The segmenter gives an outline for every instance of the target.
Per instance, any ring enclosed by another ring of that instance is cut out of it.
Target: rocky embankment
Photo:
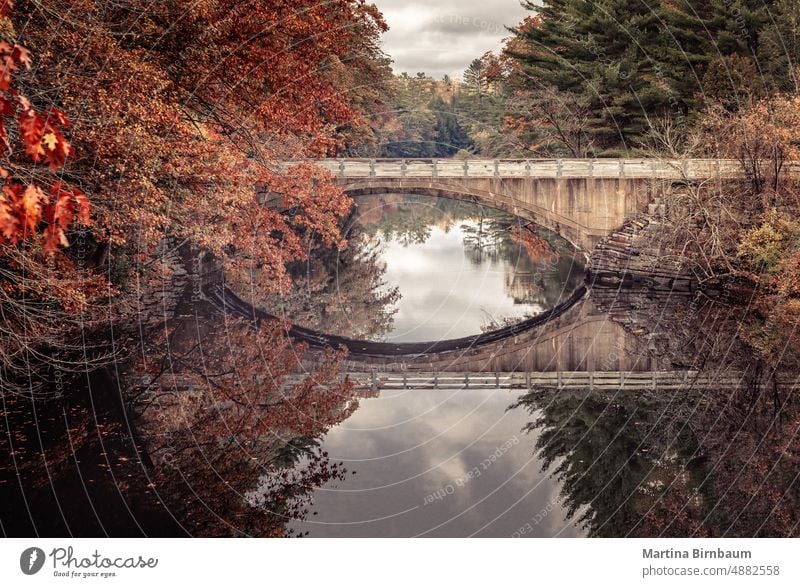
[[[597,245],[591,255],[586,278],[588,284],[592,286],[609,287],[627,286],[645,288],[655,291],[683,292],[689,293],[697,289],[699,281],[692,269],[692,263],[682,255],[680,251],[674,250],[665,244],[661,235],[663,226],[659,219],[653,215],[643,215],[627,221]]]

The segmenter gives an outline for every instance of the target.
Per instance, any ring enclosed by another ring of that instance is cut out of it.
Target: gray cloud
[[[391,29],[384,37],[383,49],[394,59],[394,70],[398,73],[405,71],[411,74],[423,71],[438,78],[445,74],[455,77],[460,76],[472,60],[489,50],[498,51],[502,45],[502,40],[510,35],[505,27],[514,26],[531,13],[522,7],[519,0],[430,0],[426,2],[418,0],[373,0],[384,14]]]

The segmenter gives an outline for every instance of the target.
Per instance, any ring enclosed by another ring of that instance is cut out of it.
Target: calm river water
[[[558,304],[584,281],[584,255],[553,233],[499,211],[466,202],[429,197],[391,194],[356,198],[357,208],[345,231],[350,244],[345,251],[317,251],[308,263],[293,266],[292,275],[299,288],[291,296],[270,298],[256,303],[301,325],[324,332],[340,334],[359,339],[400,342],[424,342],[460,338],[534,315]]]
[[[292,526],[299,532],[308,532],[310,536],[392,536],[460,536],[507,537],[524,532],[532,536],[579,536],[585,533],[567,518],[566,510],[559,497],[562,485],[543,470],[543,461],[532,452],[540,433],[526,434],[523,430],[532,416],[523,409],[506,410],[520,395],[506,390],[469,390],[384,391],[378,398],[365,400],[351,418],[328,433],[322,446],[334,460],[343,462],[348,469],[357,472],[343,481],[315,491],[314,508],[319,514]]]
[[[77,380],[62,399],[33,401],[24,394],[3,394],[0,424],[0,533],[9,536],[520,536],[784,536],[797,532],[798,486],[797,402],[789,401],[791,385],[745,385],[739,390],[684,387],[563,391],[484,389],[416,390],[318,396],[299,414],[282,403],[284,389],[271,383],[276,360],[262,362],[261,353],[273,352],[267,340],[245,349],[253,329],[233,337],[231,322],[193,297],[171,342],[170,359],[182,378],[197,374],[193,388],[177,377],[141,390],[141,377],[122,366]],[[247,300],[312,328],[362,339],[406,341],[439,340],[471,334],[551,308],[582,283],[583,258],[557,236],[496,211],[458,202],[391,195],[363,198],[347,229],[351,245],[343,251],[322,251],[291,270],[299,290],[291,297]],[[612,370],[644,365],[663,370],[699,369],[762,374],[761,367],[735,346],[743,316],[707,300],[647,292],[593,289],[560,323],[565,351],[548,339],[533,350],[548,367],[571,357],[573,366]],[[253,396],[231,396],[251,384]],[[235,374],[234,387],[225,387],[227,371]],[[231,352],[234,364],[213,361]],[[168,365],[156,354],[150,365]],[[293,360],[292,348],[280,360]]]

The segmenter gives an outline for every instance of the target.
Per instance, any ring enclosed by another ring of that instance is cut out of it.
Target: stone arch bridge
[[[676,182],[735,176],[740,174],[738,162],[727,160],[591,159],[505,160],[443,160],[423,159],[405,160],[334,159],[315,162],[337,176],[345,191],[354,196],[371,194],[404,193],[428,195],[473,201],[528,219],[553,231],[587,251],[633,216],[648,210],[668,185]]]
[[[353,196],[395,193],[430,195],[477,202],[525,218],[556,232],[587,252],[631,219],[649,210],[668,187],[676,183],[741,177],[739,162],[724,160],[595,159],[589,160],[394,160],[338,159],[314,162],[336,175],[346,192]],[[673,370],[660,371],[661,365],[646,352],[631,351],[642,342],[639,326],[611,318],[608,306],[619,306],[620,291],[581,288],[559,306],[522,323],[493,332],[439,343],[392,344],[350,340],[293,326],[289,334],[317,348],[345,346],[350,352],[346,372],[371,374],[370,385],[376,386],[376,373],[402,373],[401,386],[407,387],[409,374],[419,374],[423,385],[440,386],[447,374],[490,374],[500,386],[500,374],[528,373],[527,377],[514,379],[513,385],[531,386],[531,372],[562,388],[567,374],[579,386],[594,385],[596,376],[610,386],[630,379],[636,387],[648,388],[665,382],[681,386]],[[256,323],[272,317],[241,299],[215,278],[203,288],[207,298],[216,308]],[[268,194],[258,194],[259,203],[269,205],[274,203]],[[656,303],[668,303],[676,295],[687,295],[672,291]],[[703,383],[721,384],[718,374]],[[630,306],[637,309],[642,302],[636,301]]]

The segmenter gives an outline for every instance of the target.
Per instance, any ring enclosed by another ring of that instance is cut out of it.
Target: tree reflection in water
[[[567,293],[583,279],[583,264],[580,256],[568,242],[554,233],[501,211],[476,204],[452,199],[391,194],[380,196],[367,196],[358,198],[359,222],[367,233],[382,241],[394,240],[407,244],[424,244],[430,236],[430,228],[437,225],[447,234],[457,225],[462,234],[464,247],[468,260],[475,265],[503,263],[511,269],[506,273],[506,290],[518,304],[538,304],[545,308],[553,307]]]
[[[383,277],[387,268],[380,258],[379,251],[368,242],[358,224],[352,226],[347,235],[349,245],[343,250],[316,248],[307,261],[290,264],[288,269],[294,285],[289,292],[281,294],[267,294],[260,297],[252,295],[246,296],[249,302],[300,325],[326,332],[331,332],[357,339],[372,339],[381,336],[391,329],[394,304],[400,298],[397,288],[387,287]],[[233,284],[233,287],[242,291],[251,291],[246,284]]]
[[[619,392],[558,393],[534,391],[521,398],[511,409],[525,409],[535,417],[524,430],[539,433],[535,448],[545,470],[562,484],[561,497],[572,519],[583,526],[590,536],[605,537],[642,536],[798,536],[797,513],[800,500],[797,479],[798,470],[797,408],[776,390],[764,390],[755,396],[747,390],[730,395],[713,390],[687,390],[676,394]]]
[[[305,347],[288,341],[280,324],[262,323],[257,331],[248,324],[213,319],[198,321],[187,319],[179,323],[169,338],[169,370],[152,367],[139,388],[132,393],[137,422],[154,467],[154,484],[164,487],[165,503],[190,534],[211,535],[281,536],[288,521],[307,515],[313,489],[343,477],[346,471],[319,448],[319,438],[331,427],[348,418],[358,406],[358,399],[350,382],[337,383],[340,353],[328,352],[312,372],[297,382],[287,379],[300,370]],[[148,372],[143,364],[138,372]]]

